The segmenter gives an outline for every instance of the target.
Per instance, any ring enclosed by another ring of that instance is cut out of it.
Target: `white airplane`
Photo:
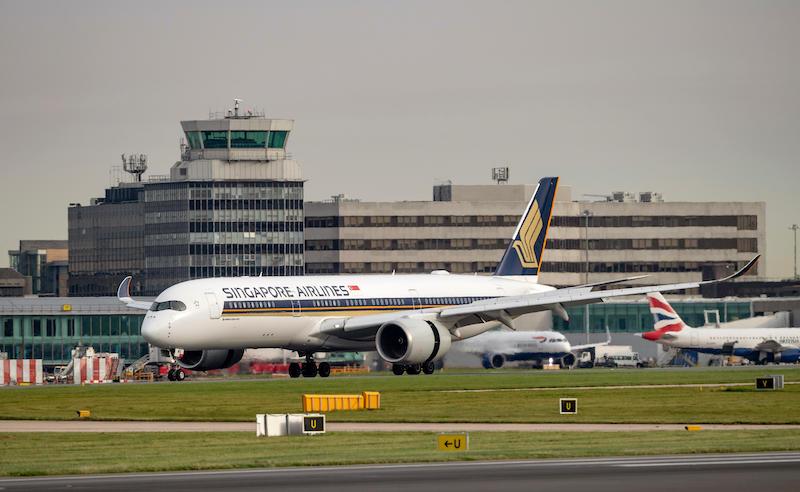
[[[392,364],[395,374],[432,373],[435,362],[446,354],[452,343],[472,337],[502,325],[514,329],[514,318],[526,313],[549,310],[568,321],[566,307],[599,302],[605,298],[695,288],[705,283],[728,280],[744,274],[759,258],[754,258],[739,272],[720,280],[596,291],[597,287],[640,278],[636,277],[559,289],[536,283],[559,178],[551,176],[540,181],[493,276],[453,275],[438,270],[431,274],[208,278],[185,281],[167,288],[151,303],[136,301],[128,294],[131,278],[127,277],[119,286],[118,296],[127,306],[148,310],[142,325],[142,335],[151,345],[172,350],[180,367],[200,371],[230,367],[238,361],[246,348],[282,348],[297,351],[307,362],[290,366],[290,376],[329,376],[330,365],[317,365],[312,358],[315,352],[376,350],[383,359]]]
[[[489,369],[501,368],[506,362],[515,361],[530,361],[537,365],[542,365],[545,360],[552,359],[557,362],[563,367],[570,367],[575,364],[577,354],[586,350],[610,344],[610,338],[605,342],[581,345],[571,345],[563,334],[552,331],[519,331],[515,332],[501,331],[491,331],[461,342],[457,345],[457,350],[479,356],[484,368]]]
[[[800,328],[693,328],[685,324],[672,307],[659,292],[647,293],[650,308],[655,320],[654,331],[642,333],[642,338],[670,347],[692,350],[703,353],[723,355],[733,355],[746,358],[758,364],[786,362],[793,363],[800,361]]]

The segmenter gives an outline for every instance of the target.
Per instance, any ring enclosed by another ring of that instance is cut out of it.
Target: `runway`
[[[108,490],[138,492],[145,490],[195,491],[203,489],[225,491],[256,491],[269,490],[294,491],[321,490],[332,492],[360,490],[383,491],[435,490],[439,492],[457,492],[495,490],[513,491],[548,490],[590,490],[595,492],[701,490],[752,491],[754,487],[764,490],[793,490],[797,488],[797,468],[800,463],[800,453],[758,453],[754,454],[670,456],[552,460],[451,462],[445,463],[269,469],[255,469],[219,471],[0,479],[0,490],[32,491],[62,489],[89,491],[104,491]]]
[[[555,423],[389,423],[327,422],[327,430],[331,432],[431,432],[483,431],[546,432],[610,432],[633,431],[673,431],[684,430],[684,424],[629,424]],[[107,421],[77,420],[62,421],[10,420],[0,420],[0,433],[17,432],[206,432],[255,432],[255,422],[182,422],[148,421]],[[701,425],[704,430],[758,430],[781,429],[800,429],[800,424],[700,424],[691,422],[692,425]]]

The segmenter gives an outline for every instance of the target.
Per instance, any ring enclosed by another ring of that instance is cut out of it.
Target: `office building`
[[[9,251],[9,263],[11,268],[30,279],[30,288],[28,293],[43,296],[47,295],[54,296],[66,295],[68,288],[68,243],[64,240],[20,240],[19,249]]]
[[[616,193],[601,201],[572,201],[570,188],[562,185],[555,204],[540,277],[542,283],[561,287],[645,274],[650,275],[648,282],[663,283],[694,281],[731,273],[758,253],[763,256],[751,275],[766,271],[765,203],[761,202],[667,202],[657,193]],[[447,184],[434,187],[434,200],[411,202],[363,202],[338,196],[326,202],[306,202],[306,273],[425,273],[434,270],[447,270],[454,273],[491,273],[502,256],[522,212],[533,192],[534,185],[512,185],[460,186]]]

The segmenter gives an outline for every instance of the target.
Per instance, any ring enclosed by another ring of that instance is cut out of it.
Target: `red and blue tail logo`
[[[653,341],[659,340],[665,334],[669,332],[678,332],[688,327],[672,307],[660,293],[656,292],[647,294],[651,313],[654,317],[654,331],[643,333],[641,337]]]

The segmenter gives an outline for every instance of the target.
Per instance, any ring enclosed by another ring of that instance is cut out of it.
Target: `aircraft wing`
[[[384,323],[403,317],[416,317],[453,322],[475,314],[485,320],[496,320],[514,330],[513,318],[525,314],[540,311],[552,310],[563,318],[567,319],[566,307],[602,302],[608,298],[646,294],[652,292],[664,292],[697,288],[703,285],[727,281],[741,276],[751,269],[761,256],[757,255],[741,269],[733,274],[723,278],[714,280],[614,289],[598,291],[592,290],[598,285],[592,284],[527,295],[503,297],[478,301],[468,304],[456,306],[423,310],[409,310],[389,313],[348,318],[324,327],[321,331],[333,334],[346,334],[350,332],[363,332],[358,335],[368,335],[370,331],[374,332]]]
[[[131,298],[130,293],[130,284],[132,280],[132,276],[128,276],[119,284],[117,295],[119,300],[131,308],[144,310],[148,310],[152,307],[152,302],[137,301]]]
[[[754,347],[754,349],[758,351],[767,352],[778,353],[787,350],[797,349],[798,347],[790,345],[785,345],[775,340],[765,340]]]

